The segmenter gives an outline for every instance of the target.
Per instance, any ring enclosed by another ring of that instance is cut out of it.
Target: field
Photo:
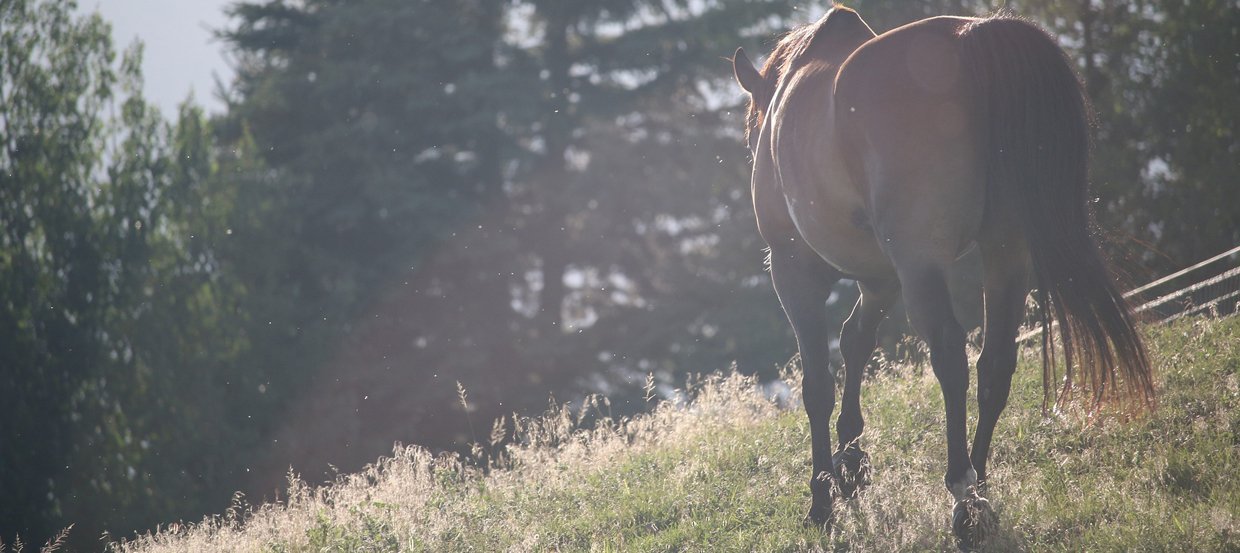
[[[736,375],[707,377],[689,387],[686,400],[664,402],[651,414],[618,423],[605,420],[584,431],[568,409],[522,423],[524,446],[511,447],[504,465],[485,472],[406,447],[362,473],[343,477],[334,485],[316,489],[297,484],[287,502],[231,512],[199,524],[181,525],[113,547],[125,552],[192,551],[952,551],[949,495],[943,487],[944,451],[942,398],[927,366],[883,362],[881,375],[864,386],[865,447],[872,455],[876,482],[858,499],[837,505],[838,523],[830,534],[802,527],[799,521],[808,502],[808,428],[795,396],[778,403],[767,398],[753,382]],[[1000,530],[988,547],[997,551],[1239,551],[1240,539],[1240,317],[1221,320],[1197,320],[1146,330],[1159,371],[1160,409],[1128,423],[1110,419],[1088,423],[1078,416],[1042,416],[1040,372],[1033,355],[1026,355],[993,448],[990,497],[1000,517]],[[601,402],[587,412],[607,412]],[[796,373],[787,376],[796,390]]]

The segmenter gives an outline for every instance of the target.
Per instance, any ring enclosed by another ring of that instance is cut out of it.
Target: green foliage
[[[124,485],[117,495],[132,495],[137,491],[115,474],[138,445],[125,443],[128,427],[124,414],[113,409],[130,382],[106,380],[118,365],[129,361],[124,337],[104,332],[113,320],[126,316],[110,309],[116,299],[128,293],[130,282],[119,278],[120,260],[109,266],[112,256],[144,247],[130,209],[104,210],[105,202],[126,194],[127,167],[114,167],[116,179],[99,182],[97,174],[103,170],[103,111],[117,78],[107,26],[99,19],[73,20],[65,4],[7,2],[2,12],[3,46],[1,50],[5,99],[0,105],[4,147],[0,161],[0,219],[5,221],[0,276],[6,346],[1,350],[0,375],[11,415],[4,417],[1,479],[6,499],[0,518],[6,519],[5,539],[20,531],[50,535],[45,518],[61,515],[72,506],[73,478],[96,479],[109,472],[106,482]],[[85,438],[104,461],[86,470],[66,473],[66,464],[84,444],[78,438]]]
[[[98,16],[76,17],[71,1],[16,2],[0,6],[2,92],[0,145],[0,307],[0,387],[6,391],[6,414],[0,422],[1,539],[48,537],[73,522],[78,543],[108,529],[124,531],[150,526],[170,516],[188,516],[213,506],[219,483],[219,450],[236,437],[222,424],[217,378],[244,341],[232,331],[224,297],[233,291],[217,272],[209,241],[222,234],[220,215],[229,209],[225,198],[206,181],[214,170],[210,128],[200,110],[187,105],[171,127],[141,97],[140,46],[128,50],[117,64],[108,26]]]

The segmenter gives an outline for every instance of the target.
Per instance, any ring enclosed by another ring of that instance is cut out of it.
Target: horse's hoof
[[[971,492],[967,497],[957,502],[954,507],[952,527],[957,547],[962,551],[968,552],[979,549],[997,525],[997,516],[986,499]]]
[[[816,473],[809,483],[811,494],[811,507],[802,522],[805,527],[817,528],[821,530],[828,531],[832,522],[833,514],[833,505],[832,492],[834,485],[834,480],[828,471],[824,470]]]
[[[829,531],[833,520],[833,510],[831,506],[812,505],[807,515],[803,518],[802,523],[804,527],[817,529],[823,531]]]
[[[838,476],[838,485],[841,497],[845,499],[853,499],[861,491],[872,483],[872,475],[869,455],[858,447],[850,446],[835,453],[832,457],[833,468]]]

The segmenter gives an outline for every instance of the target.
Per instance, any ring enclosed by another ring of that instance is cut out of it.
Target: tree
[[[1228,249],[1240,242],[1240,206],[1233,200],[1239,166],[1240,132],[1235,114],[1240,113],[1240,76],[1234,65],[1240,29],[1240,7],[1231,2],[1180,2],[1157,0],[1123,2],[1107,1],[1048,2],[1029,1],[1026,9],[1052,24],[1052,29],[1071,45],[1098,116],[1092,177],[1102,201],[1096,209],[1104,228],[1113,229],[1117,256],[1129,257],[1129,271],[1143,278],[1166,273]]]
[[[766,35],[790,11],[787,5],[740,2],[474,2],[452,5],[320,1],[297,5],[280,2],[241,4],[234,9],[235,27],[223,34],[242,60],[225,131],[250,130],[274,176],[270,214],[254,240],[267,248],[264,293],[275,328],[297,327],[305,348],[293,354],[308,387],[290,403],[289,427],[275,430],[276,453],[265,468],[267,489],[282,477],[290,459],[314,474],[329,462],[346,470],[387,451],[394,438],[439,448],[463,448],[481,437],[468,430],[506,412],[539,409],[549,392],[569,399],[593,388],[634,399],[646,372],[655,372],[666,387],[680,384],[686,373],[723,368],[738,357],[767,374],[791,352],[791,339],[763,273],[745,188],[748,173],[726,59],[743,33],[750,42]],[[471,414],[455,409],[457,380],[469,390]]]
[[[108,25],[97,16],[75,17],[71,1],[8,1],[0,7],[0,94],[0,222],[0,336],[0,386],[7,398],[0,424],[0,520],[6,521],[0,538],[11,543],[15,534],[35,543],[73,522],[76,545],[90,544],[103,530],[126,531],[149,527],[172,516],[194,516],[228,500],[215,491],[221,481],[209,467],[229,466],[229,451],[211,449],[233,441],[233,429],[220,421],[218,376],[240,341],[228,319],[229,284],[216,273],[211,248],[203,242],[224,231],[217,223],[223,204],[206,183],[214,165],[202,112],[187,105],[175,127],[167,125],[141,97],[140,47],[131,48],[116,65]]]

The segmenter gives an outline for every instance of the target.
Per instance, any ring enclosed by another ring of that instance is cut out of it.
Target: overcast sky
[[[216,97],[214,80],[217,76],[225,84],[231,79],[232,72],[223,54],[223,45],[212,37],[212,31],[224,27],[226,22],[222,8],[238,0],[79,0],[79,9],[87,13],[97,11],[112,24],[114,43],[121,52],[137,38],[145,44],[143,70],[146,97],[158,106],[167,118],[174,118],[177,106],[193,91],[196,102],[211,112],[223,111],[223,105]]]

